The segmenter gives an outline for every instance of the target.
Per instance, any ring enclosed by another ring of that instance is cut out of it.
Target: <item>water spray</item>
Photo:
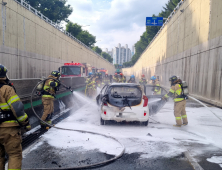
[[[222,121],[222,119],[218,116],[210,109],[208,108],[210,107],[208,107],[203,103],[197,99],[193,97],[190,96],[188,97],[196,101],[202,105],[206,108],[212,113],[221,121]]]
[[[87,133],[95,135],[99,135],[104,137],[109,138],[115,141],[121,145],[122,146],[122,150],[121,153],[113,158],[110,159],[102,162],[96,163],[89,165],[81,166],[77,167],[65,168],[47,168],[25,169],[26,170],[60,170],[67,170],[80,169],[91,168],[101,166],[112,162],[122,157],[125,152],[125,146],[121,143],[115,138],[111,136],[106,135],[94,132],[87,131],[81,130],[71,129],[61,128],[54,125],[49,124],[41,119],[36,112],[33,105],[33,96],[38,85],[42,83],[47,80],[52,79],[58,82],[58,80],[52,78],[48,78],[48,79],[43,80],[37,83],[37,84],[34,88],[31,95],[31,107],[35,115],[40,121],[44,123],[50,127],[52,127],[60,130],[73,131],[83,133]],[[68,90],[69,90],[72,92],[74,91],[70,88],[72,87],[67,87],[67,86],[61,83],[59,83],[63,86]]]

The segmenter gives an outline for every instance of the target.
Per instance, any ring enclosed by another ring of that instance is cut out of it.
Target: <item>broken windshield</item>
[[[111,87],[111,88],[110,92],[112,97],[115,98],[141,98],[142,96],[142,91],[137,87]]]

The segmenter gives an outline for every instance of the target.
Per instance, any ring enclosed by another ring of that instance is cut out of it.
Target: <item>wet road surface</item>
[[[72,114],[69,118],[64,120],[62,126],[73,126],[73,129],[80,129],[98,132],[115,137],[126,146],[126,152],[121,158],[110,164],[100,167],[94,167],[93,169],[109,170],[118,169],[122,170],[129,169],[174,170],[192,170],[193,168],[188,160],[182,152],[189,151],[191,155],[200,165],[204,170],[217,170],[222,169],[219,164],[209,162],[207,159],[213,156],[222,156],[222,150],[214,135],[208,137],[211,130],[217,134],[217,130],[221,130],[221,124],[209,113],[203,113],[202,107],[198,104],[189,101],[187,104],[187,111],[189,123],[190,126],[184,127],[179,129],[172,126],[174,122],[173,118],[173,105],[170,104],[163,108],[160,113],[151,117],[160,123],[150,120],[148,127],[143,126],[138,123],[114,123],[112,122],[105,126],[101,126],[99,123],[99,114],[97,109],[93,109],[95,105],[88,105]],[[110,159],[113,155],[97,149],[92,149],[88,150],[81,146],[75,147],[70,146],[63,143],[60,146],[52,144],[43,136],[40,140],[28,148],[24,151],[23,168],[58,168],[73,167],[87,165]],[[106,144],[109,151],[109,144],[108,142]],[[104,140],[99,142],[104,145]],[[53,140],[59,140],[59,136],[57,139],[50,139]],[[201,128],[205,132],[201,133]],[[52,132],[48,131],[45,135]],[[74,140],[79,136],[75,136]],[[207,131],[209,128],[209,133]]]

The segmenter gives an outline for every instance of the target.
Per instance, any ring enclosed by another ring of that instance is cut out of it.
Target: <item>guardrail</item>
[[[13,0],[16,2],[20,5],[28,10],[37,16],[41,19],[45,21],[45,22],[49,24],[58,30],[62,32],[69,37],[75,41],[89,50],[98,56],[105,61],[112,65],[113,65],[113,64],[109,62],[109,61],[105,59],[100,55],[94,51],[89,47],[83,43],[75,37],[73,35],[62,28],[56,23],[52,21],[36,9],[34,8],[29,4],[23,0]]]
[[[30,97],[33,89],[40,80],[40,78],[36,78],[32,79],[11,79],[11,81],[14,85],[16,89],[17,93],[21,99],[23,98]],[[73,77],[69,78],[60,78],[61,82],[69,87],[69,86],[74,89],[77,88],[85,86],[85,78],[83,77]],[[61,86],[60,91],[61,92],[67,90],[65,88]]]

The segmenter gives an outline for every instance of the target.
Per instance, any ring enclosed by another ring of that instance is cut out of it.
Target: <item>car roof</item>
[[[137,87],[141,85],[134,83],[113,83],[109,86],[111,87],[120,86],[125,87],[123,86],[128,87]]]

